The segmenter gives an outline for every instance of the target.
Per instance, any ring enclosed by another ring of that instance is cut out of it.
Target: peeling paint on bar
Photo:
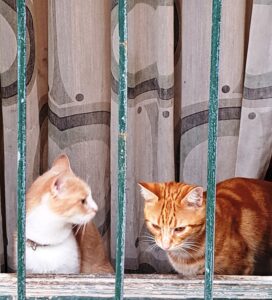
[[[127,136],[127,0],[119,0],[118,4],[119,34],[119,74],[118,109],[119,117],[118,131],[119,129],[118,138],[118,204],[117,208],[116,253],[116,265],[115,288],[115,300],[123,299],[124,271],[125,241],[126,215],[126,176],[127,154],[126,140]]]
[[[25,203],[26,181],[26,15],[25,0],[17,0],[17,59],[18,67],[17,71],[18,81],[17,104],[18,114],[18,146],[17,169],[17,219],[18,217],[17,226],[18,231],[17,246],[17,278],[18,276],[17,286],[18,300],[22,300],[25,299]]]
[[[214,248],[215,216],[216,194],[216,168],[217,146],[218,116],[218,92],[219,70],[219,59],[220,37],[221,9],[222,4],[220,0],[213,0],[212,9],[212,25],[211,48],[210,84],[209,107],[208,134],[208,148],[207,193],[206,223],[206,243],[205,266],[205,284],[204,295],[206,300],[213,299],[213,284],[214,262]]]

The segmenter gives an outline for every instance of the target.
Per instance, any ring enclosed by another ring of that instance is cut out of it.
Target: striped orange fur
[[[241,178],[232,178],[217,184],[217,190],[215,242],[215,274],[249,275],[254,274],[271,274],[272,242],[272,183],[260,180]],[[156,244],[165,251],[173,268],[179,273],[187,276],[204,274],[205,254],[206,193],[201,187],[178,182],[154,183],[141,182],[140,186],[142,195],[145,200],[144,215],[147,228],[154,237]]]

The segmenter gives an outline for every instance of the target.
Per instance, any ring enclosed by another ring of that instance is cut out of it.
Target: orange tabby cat
[[[262,272],[267,274],[271,272],[271,266],[268,260],[272,258],[272,183],[259,180],[242,178],[233,178],[217,184],[216,198],[215,257],[215,274],[241,274],[248,275]],[[183,183],[168,182],[166,183],[140,183],[141,193],[145,200],[144,212],[146,225],[158,246],[165,250],[171,264],[177,272],[186,276],[204,274],[205,253],[206,192],[202,193],[204,188]]]
[[[74,175],[71,169],[68,157],[65,155],[60,155],[54,162],[52,168],[41,176],[37,178],[31,186],[26,196],[26,269],[28,273],[78,273],[87,267],[93,272],[98,271],[96,268],[107,266],[107,271],[111,272],[112,268],[106,259],[101,238],[95,227],[90,221],[95,215],[98,207],[92,197],[90,187],[81,179]],[[87,227],[83,236],[81,232],[81,237],[77,242],[73,228],[75,225]],[[97,265],[93,266],[92,256],[96,258]],[[89,252],[87,257],[83,248],[94,252]],[[95,251],[97,245],[99,245],[100,253]]]

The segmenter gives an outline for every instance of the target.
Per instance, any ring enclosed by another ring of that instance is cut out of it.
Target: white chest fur
[[[72,230],[72,224],[67,223],[64,218],[52,212],[48,207],[46,199],[43,199],[42,203],[29,212],[26,217],[26,238],[42,245],[48,245],[46,246],[38,246],[35,250],[28,245],[26,247],[26,272],[31,273],[79,273],[80,269],[80,259],[78,246]]]
[[[69,273],[67,274],[75,273],[79,273],[80,269],[80,262],[79,253],[76,241],[72,232],[71,233],[68,238],[60,244],[47,246],[39,246],[34,250],[28,246],[26,248],[26,271],[30,273]]]

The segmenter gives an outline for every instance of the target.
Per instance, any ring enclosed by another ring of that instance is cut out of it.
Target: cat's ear
[[[54,196],[56,196],[62,194],[65,189],[65,185],[67,174],[66,172],[62,172],[57,176],[53,177],[53,179],[51,185],[51,191]]]
[[[67,155],[66,154],[62,154],[56,158],[52,165],[52,167],[50,168],[59,173],[61,172],[68,171],[72,172],[69,159]]]
[[[140,186],[140,191],[142,196],[145,200],[146,201],[152,203],[150,202],[154,202],[158,201],[158,196],[156,195],[157,187],[155,183],[151,183],[141,182],[137,184]]]
[[[194,206],[201,207],[203,202],[203,188],[201,187],[196,187],[190,191],[186,196],[186,200],[189,205]]]

